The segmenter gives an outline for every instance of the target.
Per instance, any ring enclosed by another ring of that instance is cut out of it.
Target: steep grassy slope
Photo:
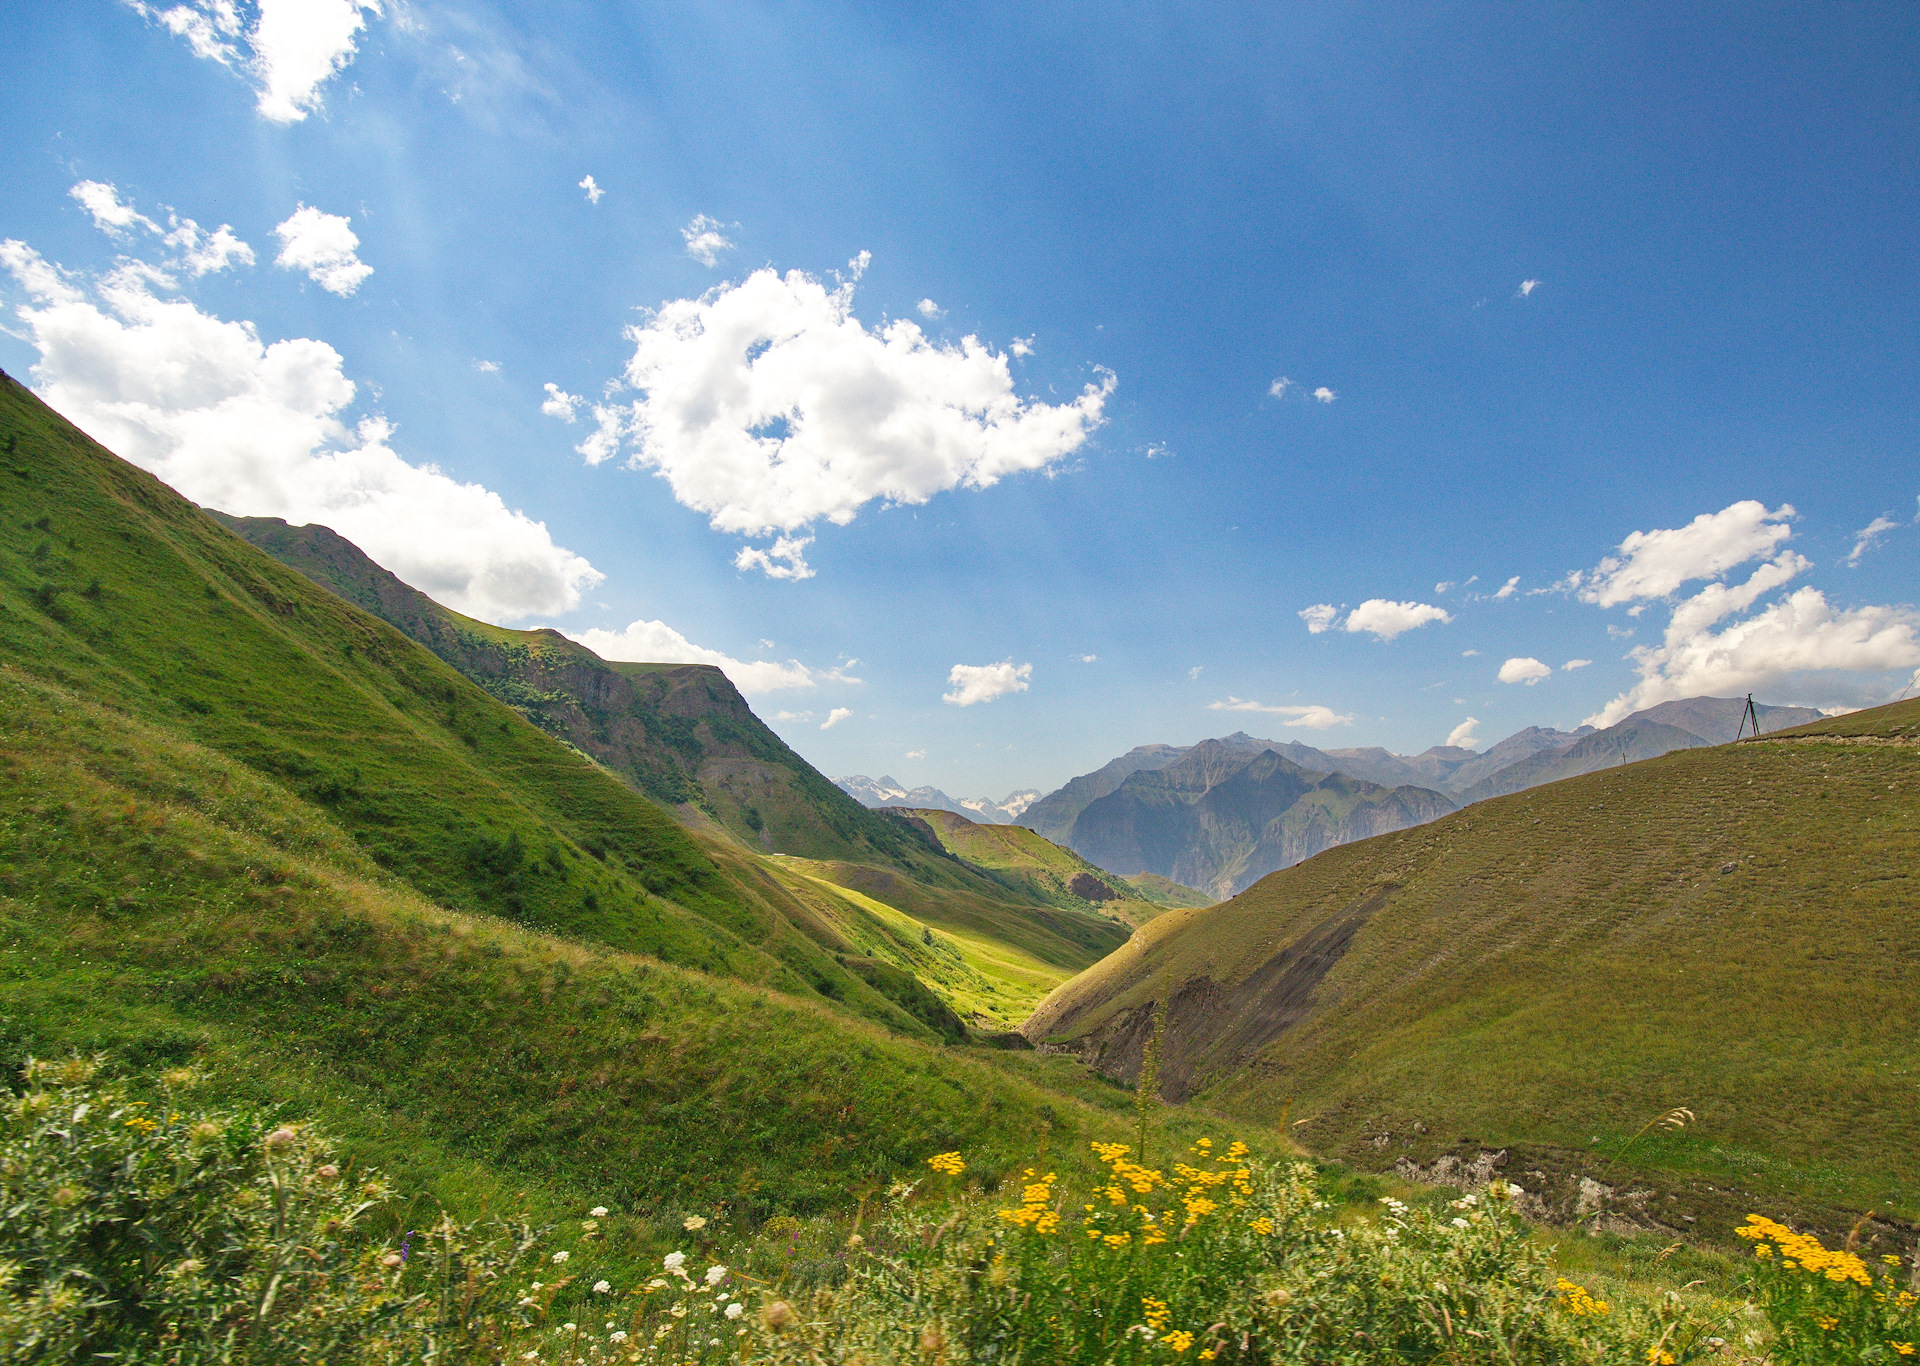
[[[1230,895],[1277,868],[1288,866],[1331,846],[1432,819],[1454,808],[1443,795],[1418,787],[1385,788],[1344,774],[1309,771],[1270,750],[1250,758],[1221,742],[1204,741],[1166,768],[1133,773],[1109,794],[1088,804],[1074,820],[1064,841],[1092,862],[1123,876],[1149,871],[1221,896]]]
[[[13,1070],[26,1055],[106,1048],[135,1065],[198,1059],[214,1068],[225,1094],[256,1103],[287,1100],[344,1136],[355,1161],[371,1161],[470,1214],[530,1207],[537,1218],[600,1205],[672,1215],[730,1209],[738,1217],[836,1207],[938,1151],[964,1147],[975,1168],[992,1172],[1051,1138],[1071,1161],[1087,1134],[1126,1128],[1124,1093],[1093,1106],[1034,1087],[983,1050],[948,1050],[853,1020],[826,1005],[435,905],[378,865],[332,815],[242,762],[3,664],[0,674],[0,1063]]]
[[[411,640],[240,541],[165,486],[91,442],[10,380],[0,379],[0,436],[10,453],[0,517],[0,657],[89,699],[158,724],[265,774],[325,812],[374,861],[435,902],[585,938],[748,981],[815,992],[913,1034],[927,1028],[837,959],[847,948],[750,855],[732,843],[683,830],[663,810],[532,725]],[[931,842],[928,863],[952,864]]]
[[[951,879],[953,871],[901,824],[871,812],[821,775],[759,720],[725,675],[713,666],[610,663],[554,630],[516,631],[473,620],[440,605],[372,562],[356,546],[322,525],[292,527],[278,519],[233,517],[210,514],[255,546],[412,638],[550,734],[576,747],[644,793],[666,804],[697,809],[752,847],[804,856],[887,864],[922,878]]]
[[[965,817],[936,808],[909,812],[924,822],[950,853],[992,873],[997,880],[1050,905],[1112,917],[1137,926],[1157,913],[1161,907],[1143,899],[1128,881],[1108,874],[1074,853],[1019,825],[978,824]]]
[[[1510,1174],[1583,1172],[1669,1106],[1690,1106],[1698,1119],[1681,1133],[1662,1129],[1633,1142],[1611,1185],[1658,1173],[1678,1184],[1676,1205],[1737,1219],[1750,1199],[1791,1199],[1920,1215],[1920,916],[1915,915],[1920,828],[1920,702],[1905,702],[1732,746],[1690,749],[1485,802],[1431,824],[1331,850],[1209,910],[1170,912],[1046,1001],[1027,1027],[1032,1038],[1064,1040],[1116,1078],[1136,1074],[1152,1001],[1171,1001],[1163,1079],[1170,1095],[1196,1095],[1244,1113],[1278,1117],[1288,1105],[1309,1143],[1376,1165],[1431,1172],[1442,1157],[1506,1149]]]

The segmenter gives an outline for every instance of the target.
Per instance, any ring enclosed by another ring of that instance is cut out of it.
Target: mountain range
[[[849,775],[834,780],[838,787],[868,808],[910,808],[954,812],[978,823],[1007,824],[1015,822],[1026,809],[1041,796],[1039,790],[1018,790],[997,802],[985,798],[953,799],[939,789],[929,786],[907,788],[893,777],[884,775],[877,780],[863,775]]]
[[[1018,822],[1118,875],[1154,873],[1226,898],[1267,874],[1339,844],[1418,824],[1480,800],[1678,750],[1728,742],[1739,731],[1746,700],[1701,697],[1659,704],[1603,730],[1527,727],[1483,751],[1440,745],[1408,757],[1379,748],[1316,749],[1296,741],[1263,740],[1240,732],[1185,747],[1142,745],[1028,805]],[[1816,709],[1755,705],[1763,733],[1820,719]]]

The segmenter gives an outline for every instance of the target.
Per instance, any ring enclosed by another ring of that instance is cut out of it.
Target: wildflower
[[[703,1229],[708,1222],[704,1216],[695,1215],[687,1217],[683,1222],[683,1228],[688,1231],[697,1231]]]
[[[1888,1344],[1895,1352],[1902,1356],[1911,1356],[1916,1354],[1916,1349],[1914,1344],[1910,1342],[1890,1341]]]
[[[774,1300],[762,1309],[760,1317],[764,1325],[769,1329],[776,1332],[784,1332],[798,1324],[798,1316],[789,1304],[783,1300]]]
[[[726,1318],[730,1320],[736,1320],[743,1316],[744,1310],[743,1305],[737,1301],[727,1305],[724,1312]]]
[[[859,1233],[854,1233],[849,1235],[846,1241],[846,1247],[849,1249],[857,1249],[864,1245],[864,1239]]]
[[[647,1283],[647,1289],[661,1289],[666,1287],[668,1283],[665,1279],[656,1277]]]
[[[315,1170],[314,1177],[323,1182],[332,1182],[340,1176],[339,1168],[335,1165],[330,1163],[322,1165]]]
[[[1271,1219],[1263,1216],[1252,1221],[1250,1226],[1254,1232],[1263,1236],[1269,1236],[1273,1234],[1275,1227]]]
[[[265,1135],[264,1144],[271,1151],[281,1151],[291,1146],[295,1142],[297,1135],[291,1127],[282,1126]]]
[[[1184,1330],[1174,1330],[1164,1335],[1163,1341],[1176,1354],[1183,1353],[1191,1346],[1194,1340],[1194,1335]]]
[[[399,1267],[404,1259],[396,1252],[389,1252],[381,1258],[381,1265],[389,1269]]]
[[[685,1317],[687,1309],[684,1303],[677,1303],[670,1308],[669,1313],[676,1319]]]
[[[606,1217],[609,1212],[606,1206],[596,1206],[589,1211],[589,1216],[597,1219]]]
[[[704,1279],[707,1285],[712,1286],[716,1285],[728,1275],[727,1268],[723,1265],[716,1264],[710,1266],[704,1274]]]
[[[609,1341],[616,1345],[624,1343],[628,1340],[628,1333],[624,1330],[616,1330],[609,1335]]]
[[[592,1288],[593,1292],[597,1294],[605,1294],[610,1292],[612,1288],[610,1284],[607,1280],[603,1279],[596,1282]]]
[[[951,1176],[956,1176],[964,1172],[966,1165],[958,1151],[937,1154],[927,1159],[927,1165],[935,1171]]]
[[[922,1330],[919,1336],[919,1346],[922,1353],[929,1356],[938,1355],[946,1345],[944,1335],[938,1327],[930,1326]]]
[[[1555,1289],[1563,1308],[1576,1317],[1599,1317],[1610,1313],[1610,1306],[1607,1302],[1596,1299],[1583,1287],[1563,1277],[1557,1280]]]
[[[569,1260],[571,1253],[563,1249],[552,1254],[551,1261],[557,1264],[562,1264]]]
[[[1662,1349],[1659,1344],[1648,1347],[1647,1360],[1651,1366],[1674,1366],[1676,1359],[1673,1353]]]
[[[666,1269],[671,1272],[676,1272],[680,1270],[686,1260],[686,1254],[676,1251],[666,1255],[663,1259],[663,1263]]]
[[[1450,1222],[1451,1226],[1460,1229],[1468,1229],[1471,1225],[1467,1219],[1459,1217],[1455,1217]]]

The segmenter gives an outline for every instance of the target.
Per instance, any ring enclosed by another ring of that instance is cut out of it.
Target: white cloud
[[[1301,610],[1297,614],[1306,624],[1310,633],[1315,634],[1323,633],[1332,627],[1339,612],[1332,604],[1317,604]]]
[[[640,619],[618,632],[596,628],[568,635],[604,659],[637,662],[706,664],[720,668],[742,693],[750,696],[783,690],[815,688],[822,680],[857,684],[860,680],[836,670],[820,673],[792,659],[784,663],[760,660],[747,663],[695,644],[662,621]],[[811,719],[811,713],[783,713],[778,719]]]
[[[350,230],[350,217],[328,214],[301,203],[294,214],[273,229],[283,244],[275,263],[278,267],[304,271],[326,291],[342,297],[351,296],[374,269],[357,258],[358,237]]]
[[[915,760],[925,759],[927,752],[925,749],[907,751],[904,756],[905,758]]]
[[[1479,723],[1476,718],[1469,717],[1451,731],[1444,742],[1449,747],[1475,748],[1479,742],[1476,732]]]
[[[815,715],[812,711],[796,712],[783,710],[775,713],[774,720],[782,722],[790,722],[798,720],[811,721]]]
[[[1389,641],[1401,634],[1432,622],[1451,623],[1451,614],[1435,606],[1413,602],[1398,602],[1382,599],[1368,599],[1350,612],[1344,624],[1344,630],[1349,633],[1368,632],[1381,641]]]
[[[1476,649],[1470,649],[1462,651],[1462,658],[1468,658],[1477,657],[1480,652]]]
[[[1204,665],[1195,665],[1190,668],[1187,674],[1189,681],[1196,681],[1204,670]]]
[[[1312,398],[1324,404],[1330,404],[1336,400],[1336,392],[1325,386],[1320,386],[1313,391]]]
[[[754,547],[742,547],[733,560],[735,567],[743,571],[755,568],[761,569],[769,578],[778,579],[801,580],[812,577],[814,572],[804,558],[804,549],[814,541],[813,537],[794,537],[780,536],[771,546],[764,550]]]
[[[382,14],[378,0],[259,0],[253,27],[245,29],[235,0],[194,0],[164,9],[141,0],[126,0],[130,8],[186,40],[195,55],[245,70],[258,89],[257,112],[271,122],[298,122],[322,107],[320,88],[351,61],[356,51],[356,36],[366,28],[364,13]]]
[[[401,458],[389,444],[392,428],[375,416],[350,429],[341,416],[356,396],[339,353],[322,341],[302,338],[263,343],[252,323],[221,320],[183,299],[162,297],[167,277],[148,268],[121,267],[84,289],[21,242],[0,242],[0,260],[33,298],[17,314],[41,357],[32,371],[41,397],[109,448],[152,472],[196,502],[229,512],[327,524],[408,583],[463,613],[494,621],[569,610],[602,577],[585,559],[555,544],[545,525],[507,507],[495,492]]]
[[[1514,576],[1505,582],[1503,586],[1491,596],[1498,601],[1509,597],[1514,593],[1521,576]]]
[[[918,312],[924,317],[931,320],[944,316],[944,311],[931,298],[922,298],[916,307]]]
[[[1606,607],[1635,600],[1667,597],[1689,580],[1715,578],[1743,562],[1769,555],[1793,533],[1785,523],[1797,515],[1790,503],[1770,511],[1758,500],[1743,500],[1712,514],[1701,514],[1684,527],[1631,533],[1620,543],[1618,555],[1606,557],[1584,580],[1577,570],[1562,583],[1577,591],[1583,601]]]
[[[1844,562],[1850,567],[1856,566],[1865,552],[1873,547],[1880,537],[1886,532],[1897,528],[1900,524],[1888,517],[1880,516],[1872,520],[1870,524],[1855,533],[1855,543]]]
[[[1540,285],[1541,281],[1534,279],[1526,279],[1520,283],[1517,293],[1518,297],[1528,297]]]
[[[1610,624],[1606,627],[1609,639],[1629,639],[1636,633],[1634,628],[1626,628]]]
[[[1032,664],[1014,665],[1010,659],[999,663],[980,666],[957,664],[949,672],[950,691],[942,695],[942,702],[963,707],[991,701],[1001,696],[1028,690]]]
[[[164,228],[120,199],[116,187],[105,182],[81,181],[68,193],[88,211],[98,229],[122,243],[131,239],[130,228],[139,226],[179,252],[163,263],[167,270],[183,270],[195,279],[237,263],[251,266],[256,261],[251,247],[235,235],[226,223],[208,234],[193,220],[168,211],[168,226]]]
[[[1507,659],[1498,671],[1498,681],[1506,684],[1523,683],[1530,686],[1551,675],[1553,669],[1541,661],[1530,657],[1517,657]]]
[[[1015,337],[1010,344],[1009,349],[1014,358],[1024,358],[1035,354],[1034,338],[1030,337],[1023,339]]]
[[[696,299],[673,300],[628,334],[636,350],[622,378],[643,396],[627,405],[596,404],[597,429],[578,448],[591,464],[607,460],[628,440],[634,445],[630,465],[657,471],[683,505],[708,514],[715,530],[752,536],[791,535],[821,518],[844,526],[872,499],[915,505],[954,487],[986,488],[1011,473],[1044,469],[1081,446],[1098,425],[1115,379],[1107,373],[1072,402],[1052,405],[1016,396],[1007,360],[970,335],[956,345],[929,342],[915,323],[901,319],[869,332],[852,313],[852,279],[830,291],[811,275],[763,269]],[[763,570],[785,557],[789,576],[800,577],[800,564],[778,546],[743,557]],[[868,256],[852,263],[856,279]]]
[[[545,415],[558,418],[569,424],[576,422],[576,406],[586,401],[582,396],[569,394],[553,382],[547,382],[543,387],[548,396],[542,403],[540,411]]]
[[[1291,718],[1282,723],[1289,726],[1323,730],[1336,725],[1351,724],[1355,717],[1351,714],[1340,714],[1323,705],[1270,705],[1230,696],[1224,701],[1216,701],[1209,704],[1209,710],[1251,712]]]
[[[853,714],[852,710],[848,708],[833,708],[819,727],[823,731],[831,728],[843,721],[850,718]]]
[[[1638,647],[1632,655],[1643,680],[1588,720],[1593,725],[1608,725],[1637,710],[1668,700],[1706,694],[1722,696],[1792,683],[1797,675],[1833,672],[1867,674],[1920,667],[1920,611],[1884,605],[1835,610],[1818,589],[1805,586],[1753,616],[1715,632],[1705,629],[1670,629],[1663,645]]]
[[[501,367],[498,362],[485,359],[475,359],[473,363],[474,369],[480,373],[492,374],[500,372]]]
[[[137,224],[156,234],[163,232],[159,225],[119,199],[116,187],[109,183],[84,180],[71,187],[69,194],[89,212],[97,229],[110,236],[123,240],[130,236],[127,229]]]
[[[716,267],[719,253],[733,249],[734,244],[722,234],[720,222],[704,214],[698,214],[681,230],[687,253],[709,268]]]
[[[1434,591],[1438,595],[1443,595],[1455,586],[1454,581],[1444,581],[1436,583]]]
[[[1281,376],[1272,381],[1269,388],[1269,395],[1276,398],[1284,398],[1294,383],[1291,379],[1285,376]]]
[[[1569,672],[1593,665],[1593,660],[1576,658],[1566,661],[1561,667],[1562,672]]]
[[[604,188],[598,185],[593,175],[587,174],[576,186],[583,190],[585,199],[592,205],[597,205],[605,193]]]
[[[1084,654],[1079,657],[1081,662],[1089,664],[1096,663],[1099,657],[1095,654]]]

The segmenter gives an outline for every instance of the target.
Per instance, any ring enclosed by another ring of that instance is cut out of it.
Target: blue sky
[[[1137,743],[1245,731],[1329,746],[1480,741],[1703,691],[1840,707],[1896,696],[1920,667],[1917,265],[1920,28],[1907,4],[1763,11],[1751,6],[1043,6],[511,4],[328,0],[70,0],[11,9],[19,77],[1,92],[2,365],[112,446],[215,507],[328,522],[452,606],[515,625],[552,624],[612,653],[722,658],[787,740],[829,774],[885,772],[968,796],[1055,785]]]

